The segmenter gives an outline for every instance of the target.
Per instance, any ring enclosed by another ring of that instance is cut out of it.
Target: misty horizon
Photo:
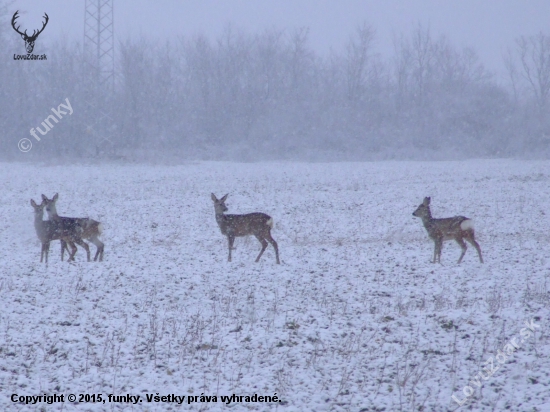
[[[115,47],[115,89],[107,95],[90,82],[92,74],[79,46],[46,47],[39,42],[35,52],[46,52],[47,60],[34,62],[4,61],[3,77],[17,80],[6,85],[4,90],[14,97],[1,113],[10,132],[4,136],[6,158],[21,155],[7,142],[14,136],[33,136],[37,147],[26,159],[37,156],[115,156],[134,159],[152,156],[176,156],[188,159],[251,160],[287,159],[304,160],[430,159],[544,155],[548,149],[548,88],[525,80],[525,70],[543,62],[534,61],[523,67],[519,49],[510,58],[510,82],[503,87],[483,65],[474,49],[459,49],[444,37],[435,38],[429,29],[421,26],[398,37],[395,55],[383,60],[375,50],[376,32],[365,24],[350,37],[345,51],[322,58],[309,46],[307,29],[297,30],[289,34],[275,30],[265,30],[258,34],[246,34],[230,28],[215,41],[199,36],[159,45],[145,38],[127,40]],[[59,124],[46,120],[53,110],[64,100],[74,102],[74,111]],[[546,37],[524,38],[523,50],[529,52],[539,44],[546,48]],[[12,50],[22,52],[23,42],[12,36],[3,42]],[[42,91],[29,101],[23,90]],[[36,135],[35,128],[42,134],[44,142]]]
[[[350,36],[357,27],[366,23],[376,31],[376,48],[385,59],[393,52],[395,36],[403,32],[409,32],[419,24],[429,29],[435,37],[446,36],[459,48],[469,47],[477,50],[485,67],[498,76],[499,81],[506,80],[507,74],[502,58],[520,35],[530,36],[546,30],[547,18],[550,14],[550,3],[543,0],[535,0],[528,2],[509,0],[496,3],[483,3],[473,0],[462,1],[454,4],[444,4],[431,0],[404,1],[390,0],[381,4],[377,1],[347,0],[336,3],[329,1],[310,0],[267,2],[255,2],[251,0],[242,0],[227,2],[216,0],[201,1],[193,0],[182,3],[176,0],[165,0],[152,3],[145,0],[115,0],[114,5],[115,38],[118,43],[130,38],[138,38],[144,35],[151,40],[164,41],[182,36],[186,38],[203,35],[214,41],[229,25],[248,34],[274,29],[289,33],[297,29],[305,28],[309,30],[309,38],[312,49],[325,58],[332,51],[338,52],[344,48]],[[84,2],[62,0],[46,4],[38,0],[18,0],[9,6],[9,15],[20,9],[21,19],[31,27],[39,25],[45,11],[51,18],[49,29],[41,36],[44,44],[54,44],[59,41],[82,43],[84,26]]]
[[[460,37],[455,26],[440,28],[454,9],[458,26],[471,25],[473,33],[482,21],[487,31],[504,33],[511,15],[495,16],[494,21],[478,20],[490,11],[486,7],[430,8],[429,0],[416,10],[396,1],[378,9],[374,3],[346,2],[341,10],[322,2],[316,10],[308,0],[297,3],[297,15],[287,13],[288,21],[281,20],[281,7],[269,3],[263,8],[243,0],[224,7],[213,0],[211,14],[202,6],[167,1],[157,8],[145,2],[128,3],[122,0],[115,2],[112,66],[93,62],[97,53],[81,41],[83,26],[83,5],[67,4],[67,10],[49,4],[47,18],[42,4],[31,1],[3,2],[0,11],[8,23],[17,9],[17,25],[28,31],[44,28],[33,51],[41,61],[25,61],[24,42],[9,24],[0,25],[0,39],[6,54],[0,62],[1,78],[13,80],[3,84],[4,106],[0,114],[8,131],[1,139],[5,159],[38,159],[42,157],[143,159],[166,158],[208,160],[279,160],[461,159],[475,157],[548,156],[550,148],[549,96],[550,92],[550,34],[519,24],[496,47],[507,52],[499,57],[504,71],[497,74],[484,61],[495,62],[482,37],[474,43],[466,30]],[[202,26],[170,31],[175,20],[194,13],[209,19]],[[74,113],[51,119],[52,111],[63,101],[72,102]],[[22,157],[13,140],[34,144],[34,149]],[[371,18],[379,12],[394,20],[385,28],[382,20],[370,22],[366,10]],[[338,34],[330,34],[332,26],[346,15],[346,24],[340,24]],[[517,23],[523,21],[530,5],[513,17]],[[318,31],[325,23],[329,38],[322,41]],[[236,9],[242,12],[235,24],[217,23],[235,18]],[[502,12],[515,5],[512,0],[502,5]],[[116,14],[138,8],[134,16]],[[405,17],[413,23],[398,27]],[[434,12],[441,20],[429,20]],[[491,30],[498,22],[500,29]]]

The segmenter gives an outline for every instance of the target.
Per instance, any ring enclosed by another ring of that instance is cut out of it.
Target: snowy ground
[[[177,167],[134,165],[35,166],[24,164],[0,164],[0,213],[4,226],[0,233],[0,411],[95,411],[226,410],[220,395],[278,395],[280,403],[232,403],[227,410],[336,411],[454,411],[470,392],[474,391],[459,410],[488,411],[548,411],[550,407],[550,259],[548,255],[550,239],[550,161],[469,161],[465,162],[400,162],[319,164],[275,163],[252,164],[196,163]],[[59,261],[59,241],[52,244],[49,267],[39,263],[40,247],[34,231],[30,198],[39,201],[41,192],[50,196],[59,191],[58,212],[64,216],[92,217],[104,224],[105,262],[87,263],[80,248],[74,265]],[[232,264],[227,262],[226,242],[215,221],[210,192],[220,196],[228,192],[229,213],[266,212],[276,220],[273,235],[279,244],[282,264],[277,266],[270,246],[259,264],[254,263],[260,244],[254,239],[238,238]],[[486,264],[480,264],[471,246],[461,265],[455,265],[461,250],[453,241],[443,245],[442,265],[429,263],[434,249],[422,225],[412,214],[424,196],[431,196],[434,217],[462,214],[473,219]],[[142,403],[69,403],[25,405],[12,403],[9,396],[46,394],[141,395]],[[145,395],[217,395],[217,402],[184,404],[147,402]],[[522,344],[501,365],[495,356],[514,338]],[[475,377],[493,356],[495,373],[484,380]],[[540,325],[532,336],[526,336],[525,320]]]

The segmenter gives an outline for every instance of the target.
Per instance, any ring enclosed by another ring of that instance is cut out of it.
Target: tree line
[[[48,47],[40,43],[40,50],[47,55],[47,61],[14,61],[9,53],[21,53],[22,41],[7,27],[0,28],[0,40],[4,56],[0,61],[0,113],[2,158],[22,159],[16,142],[24,136],[32,140],[28,130],[41,124],[51,111],[68,98],[75,113],[64,116],[23,159],[56,158],[203,159],[254,161],[275,159],[338,160],[492,157],[547,155],[550,141],[549,95],[550,91],[550,36],[542,33],[518,38],[503,57],[509,81],[500,81],[485,68],[475,50],[454,45],[444,36],[437,36],[420,24],[413,31],[395,36],[392,56],[383,59],[375,48],[376,31],[364,23],[354,31],[342,49],[321,57],[308,43],[308,29],[284,30],[271,29],[248,34],[229,26],[215,41],[203,35],[154,42],[144,37],[128,39],[117,44],[114,87],[105,91],[97,86],[80,44],[57,43]]]

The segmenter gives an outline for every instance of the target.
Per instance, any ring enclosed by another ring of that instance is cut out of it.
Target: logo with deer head
[[[48,14],[44,13],[45,20],[41,29],[37,30],[33,30],[33,34],[29,36],[26,29],[23,33],[19,30],[20,26],[19,24],[16,28],[16,21],[19,16],[17,10],[13,15],[11,23],[14,30],[19,34],[20,34],[25,43],[25,47],[28,54],[32,53],[34,48],[35,42],[37,38],[44,29],[48,23],[49,19]]]

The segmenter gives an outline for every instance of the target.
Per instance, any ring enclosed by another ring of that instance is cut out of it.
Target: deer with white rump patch
[[[475,241],[474,229],[472,220],[463,216],[457,216],[449,218],[435,219],[432,217],[430,209],[430,197],[425,197],[423,203],[419,205],[417,209],[413,212],[413,216],[420,217],[427,231],[429,236],[435,242],[434,256],[433,263],[440,262],[443,241],[448,240],[455,240],[461,248],[462,252],[457,263],[461,263],[467,249],[466,243],[463,241],[466,240],[476,248],[480,262],[483,263],[482,253],[479,244]]]
[[[228,194],[219,199],[212,193],[211,198],[214,203],[216,220],[223,235],[227,237],[229,250],[228,261],[231,262],[231,253],[235,238],[250,235],[254,235],[262,245],[262,249],[256,259],[257,263],[266,249],[269,241],[274,248],[276,257],[276,263],[280,264],[278,247],[277,243],[270,234],[273,227],[273,219],[267,214],[258,212],[241,215],[236,215],[224,214],[228,209],[225,204]]]
[[[103,257],[104,245],[99,238],[103,230],[101,223],[89,218],[72,218],[59,216],[56,209],[56,203],[58,199],[58,194],[56,193],[51,200],[42,194],[43,201],[50,220],[58,225],[60,231],[70,232],[79,231],[81,238],[91,241],[97,248],[94,261],[102,261]],[[82,246],[83,246],[87,253],[87,260],[90,261],[90,254],[89,247],[84,241]]]

